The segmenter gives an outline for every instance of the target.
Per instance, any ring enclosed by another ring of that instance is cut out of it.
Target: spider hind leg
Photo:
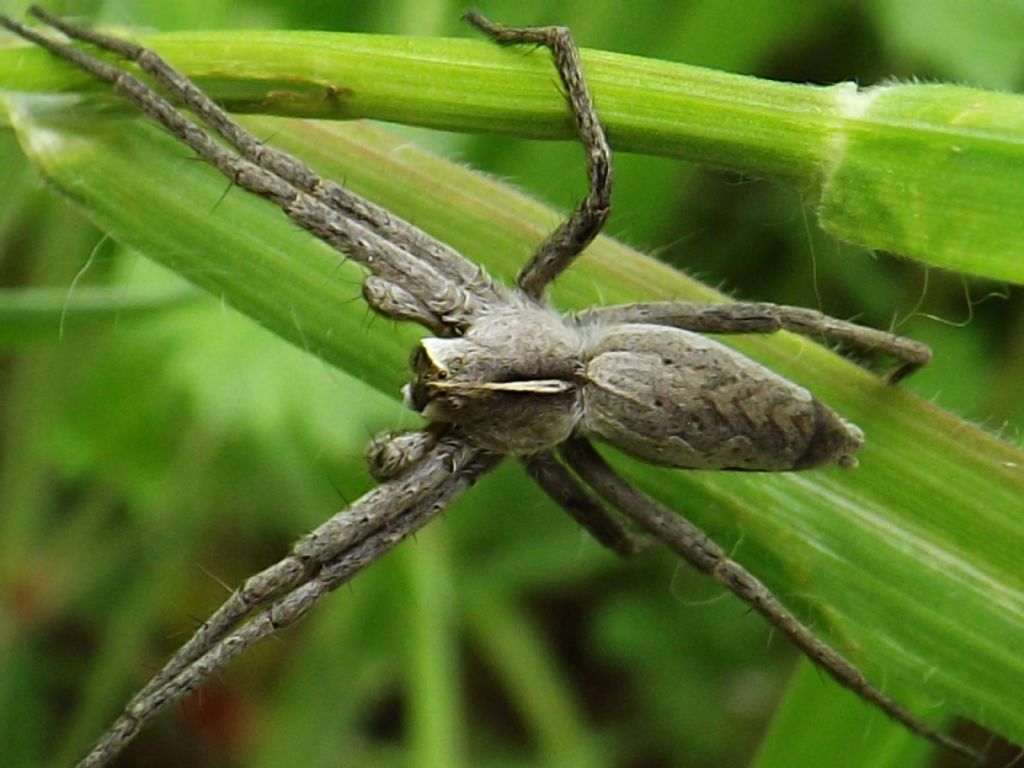
[[[895,384],[929,362],[932,356],[931,349],[924,343],[889,332],[830,317],[814,309],[761,302],[725,302],[717,303],[665,301],[596,307],[569,316],[570,322],[580,326],[607,325],[629,323],[669,326],[699,333],[734,335],[755,333],[762,334],[784,330],[810,337],[816,336],[857,350],[888,355],[900,364],[885,377],[889,383]]]

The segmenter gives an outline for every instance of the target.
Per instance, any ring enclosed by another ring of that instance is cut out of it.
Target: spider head
[[[457,425],[465,437],[479,447],[510,455],[524,455],[552,448],[572,435],[581,419],[580,383],[573,374],[577,367],[570,353],[545,355],[532,354],[522,335],[504,333],[494,337],[478,330],[461,338],[427,338],[422,340],[412,355],[411,364],[415,379],[403,389],[405,403],[429,420]]]

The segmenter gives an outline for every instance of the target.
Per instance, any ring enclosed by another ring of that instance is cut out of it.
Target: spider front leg
[[[612,176],[611,151],[584,78],[577,48],[568,29],[564,27],[509,27],[491,22],[478,13],[470,12],[463,17],[498,43],[504,45],[527,44],[544,45],[552,51],[557,70],[566,90],[566,96],[576,121],[578,135],[587,153],[588,193],[571,215],[541,245],[516,278],[521,291],[535,299],[540,299],[547,285],[569,266],[602,229],[611,208]]]
[[[293,156],[263,147],[259,140],[234,122],[187,79],[149,51],[124,41],[77,28],[33,7],[33,14],[66,33],[144,63],[173,94],[190,104],[214,131],[225,137],[237,152],[212,137],[201,125],[176,109],[175,105],[137,77],[75,47],[42,34],[13,19],[0,14],[0,25],[106,82],[238,186],[275,204],[295,223],[381,278],[401,285],[434,314],[471,316],[483,305],[506,298],[508,291],[497,286],[477,267],[443,246],[425,248],[426,235],[351,193],[321,180]]]
[[[886,376],[888,383],[896,383],[931,361],[932,350],[923,343],[891,333],[833,318],[813,309],[760,302],[712,303],[686,302],[650,302],[592,308],[570,316],[571,321],[581,326],[633,323],[669,326],[700,333],[722,334],[769,333],[785,330],[807,336],[818,336],[863,350],[883,352],[900,361],[900,365]]]
[[[181,101],[249,161],[269,171],[297,189],[313,196],[331,209],[360,223],[385,240],[411,253],[453,281],[473,286],[476,292],[492,299],[506,295],[506,289],[495,283],[476,265],[464,258],[453,249],[381,207],[328,179],[323,178],[297,157],[270,147],[238,123],[218,104],[201,90],[186,76],[153,51],[126,40],[72,24],[36,6],[30,6],[28,13],[67,36],[99,47],[131,61],[152,77],[170,94]]]

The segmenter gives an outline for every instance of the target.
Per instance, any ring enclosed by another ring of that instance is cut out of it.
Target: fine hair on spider
[[[837,681],[915,733],[974,762],[974,750],[927,725],[865,678],[858,668],[812,632],[759,581],[685,518],[634,488],[608,465],[588,441],[594,436],[647,463],[676,468],[766,471],[800,470],[830,464],[852,467],[864,435],[801,387],[702,334],[770,333],[783,329],[888,354],[899,362],[888,381],[897,382],[931,359],[927,345],[825,316],[813,310],[762,303],[659,302],[597,307],[563,317],[545,302],[544,292],[601,231],[611,207],[611,152],[587,88],[577,50],[567,28],[505,28],[471,12],[466,19],[500,45],[529,44],[550,48],[587,157],[588,194],[567,219],[541,244],[509,289],[447,246],[383,209],[317,174],[300,160],[265,145],[158,55],[131,42],[74,26],[34,6],[29,13],[68,36],[134,62],[168,97],[132,74],[11,18],[0,17],[3,26],[107,82],[238,186],[277,204],[291,220],[367,269],[362,295],[373,309],[389,318],[418,322],[435,335],[420,341],[412,355],[413,380],[405,389],[406,402],[429,422],[422,430],[381,435],[367,449],[368,462],[379,485],[299,540],[285,558],[246,580],[130,701],[79,766],[105,766],[164,708],[193,691],[238,654],[303,617],[319,600],[441,513],[454,499],[507,456],[515,457],[545,492],[604,545],[622,555],[635,554],[659,542],[739,596]],[[220,139],[173,106],[180,101]]]

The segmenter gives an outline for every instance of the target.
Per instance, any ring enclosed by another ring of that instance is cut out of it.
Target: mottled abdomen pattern
[[[779,471],[806,468],[832,462],[851,463],[850,454],[862,447],[863,435],[802,388],[708,337],[673,328],[644,325],[617,325],[603,330],[586,350],[586,379],[583,385],[583,428],[638,458],[657,464],[681,468]]]

